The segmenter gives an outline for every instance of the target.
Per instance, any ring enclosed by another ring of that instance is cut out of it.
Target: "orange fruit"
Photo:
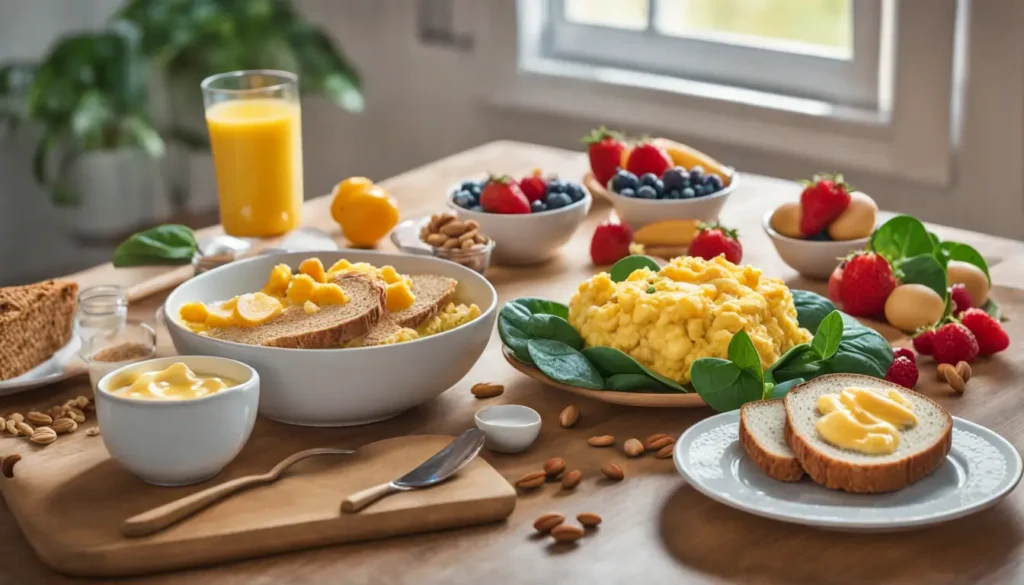
[[[366,177],[357,176],[347,178],[336,185],[333,190],[333,197],[331,207],[331,214],[335,221],[340,224],[342,221],[342,214],[344,207],[353,194],[357,193],[370,188],[374,186],[374,183]]]
[[[339,221],[343,234],[350,243],[357,247],[372,247],[392,229],[398,223],[399,211],[396,201],[383,189],[378,186],[371,187],[354,193],[345,201],[344,210]]]

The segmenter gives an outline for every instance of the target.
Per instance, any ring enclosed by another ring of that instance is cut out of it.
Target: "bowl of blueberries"
[[[508,176],[493,176],[481,179],[467,179],[452,187],[448,192],[447,203],[461,221],[474,220],[479,223],[481,232],[486,233],[495,245],[493,255],[495,263],[511,265],[535,264],[548,260],[568,241],[585,218],[592,204],[591,194],[580,184],[562,180],[556,177],[544,177],[538,169],[531,175],[518,180]]]
[[[645,173],[639,176],[627,170],[619,170],[608,183],[610,199],[620,219],[635,229],[656,221],[671,219],[692,219],[707,222],[716,221],[728,197],[736,189],[738,176],[734,171],[724,175],[706,172],[700,165],[689,169],[677,166],[665,170],[660,177],[653,173]]]

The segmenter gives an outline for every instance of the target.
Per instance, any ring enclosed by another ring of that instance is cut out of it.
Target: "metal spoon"
[[[485,434],[478,429],[470,429],[463,433],[443,449],[410,472],[395,480],[368,488],[346,497],[341,504],[342,511],[348,513],[357,512],[374,502],[386,496],[397,492],[428,487],[446,480],[471,461],[477,455],[484,444]]]
[[[298,452],[284,459],[266,473],[241,477],[209,488],[171,502],[130,518],[122,523],[121,532],[125,537],[138,537],[155,533],[197,512],[230,495],[249,488],[273,482],[289,467],[306,458],[322,455],[352,454],[356,451],[331,448],[314,448]]]

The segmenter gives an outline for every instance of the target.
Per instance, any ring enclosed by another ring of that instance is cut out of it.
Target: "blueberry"
[[[557,179],[553,179],[548,182],[547,187],[547,194],[560,193],[566,193],[566,183]]]
[[[663,199],[667,199],[671,200],[682,199],[681,191],[674,189],[673,190],[669,190],[664,193]]]
[[[618,170],[611,181],[611,187],[612,191],[620,193],[624,189],[632,189],[634,190],[640,185],[636,175],[626,170]]]
[[[566,192],[570,197],[573,202],[577,202],[583,199],[585,195],[584,191],[581,185],[574,183],[567,183],[566,188]]]
[[[656,191],[659,195],[664,193],[666,187],[661,179],[656,179],[656,181],[651,185]]]
[[[481,206],[479,205],[475,205],[469,208],[472,211],[478,212],[482,212],[483,211]]]
[[[650,173],[644,173],[639,179],[641,185],[654,186],[655,182],[659,180],[656,174]]]
[[[539,200],[534,200],[531,204],[531,212],[541,212],[547,210],[547,205],[543,202]]]
[[[625,188],[618,191],[618,194],[624,197],[632,198],[636,197],[636,193],[634,189],[630,188]]]
[[[830,241],[833,239],[829,235],[827,230],[823,230],[823,231],[813,235],[808,238],[809,240],[814,241]]]
[[[692,185],[687,175],[682,181],[679,190],[691,187]]]
[[[678,167],[667,170],[662,176],[662,180],[667,188],[672,189],[683,189],[683,180],[688,180],[688,176],[682,168]]]
[[[460,185],[460,190],[471,190],[472,188],[473,187],[479,185],[474,181],[465,181]]]
[[[689,175],[691,182],[696,183],[701,183],[704,173],[704,169],[700,166],[694,166],[690,171]]]
[[[643,199],[656,199],[658,194],[656,190],[651,186],[647,185],[643,185],[637,189],[636,194],[637,197]]]
[[[469,187],[468,191],[475,199],[479,198],[482,192],[483,187],[478,184],[474,184]]]
[[[460,207],[468,209],[477,204],[477,202],[471,193],[467,191],[459,190],[453,198],[455,204]]]
[[[568,194],[559,192],[555,193],[550,193],[547,195],[546,202],[547,208],[551,210],[558,209],[570,205],[572,201]]]
[[[704,181],[704,185],[706,189],[710,192],[717,192],[723,188],[723,182],[720,176],[712,173],[705,177]]]
[[[702,185],[696,185],[692,188],[696,197],[702,197],[708,193]]]
[[[690,187],[687,187],[681,190],[681,199],[690,199],[695,197],[695,193],[694,189]]]

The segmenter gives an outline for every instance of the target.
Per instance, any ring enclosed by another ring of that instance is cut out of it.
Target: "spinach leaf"
[[[772,383],[765,384],[764,377],[756,349],[746,332],[742,330],[734,334],[729,346],[729,361],[718,358],[700,358],[691,365],[690,374],[695,390],[710,407],[719,412],[734,410],[746,403],[761,399],[772,390]]]
[[[624,373],[622,374],[615,374],[605,378],[605,384],[604,388],[607,390],[630,391],[654,392],[660,393],[673,392],[673,390],[663,385],[657,381],[645,375],[639,374]]]
[[[530,339],[527,343],[529,354],[534,363],[545,375],[557,381],[574,386],[598,390],[603,389],[605,380],[592,364],[577,350],[559,341],[543,339]]]
[[[749,372],[761,381],[763,378],[763,372],[760,358],[752,341],[745,330],[741,330],[734,334],[728,347],[728,352],[729,360],[739,368]]]
[[[956,242],[942,242],[936,249],[935,254],[944,269],[949,261],[953,260],[965,262],[974,265],[983,271],[991,285],[991,279],[987,263],[982,255],[975,249],[969,245]]]
[[[886,222],[876,230],[869,241],[869,249],[880,254],[892,263],[904,258],[908,258],[924,254],[932,254],[935,244],[922,222],[913,216],[905,215],[900,215],[892,218]]]
[[[941,242],[941,239],[933,232],[929,231],[927,232],[932,242],[933,246],[933,247],[937,247]]]
[[[168,224],[151,228],[133,235],[119,245],[114,252],[113,263],[114,267],[123,267],[166,264],[185,264],[190,263],[198,247],[194,232],[186,226],[175,224]]]
[[[800,384],[804,383],[805,380],[801,378],[796,378],[786,382],[774,385],[770,393],[766,398],[769,399],[783,398],[791,389]]]
[[[594,365],[603,376],[608,377],[620,374],[628,374],[643,375],[664,386],[679,392],[690,392],[687,388],[668,378],[656,373],[642,365],[629,355],[615,348],[599,346],[600,347],[589,347],[582,350],[583,355]]]
[[[526,332],[530,337],[560,341],[578,350],[583,348],[584,340],[572,325],[565,319],[556,315],[541,313],[531,315],[527,323]]]
[[[638,255],[632,255],[621,259],[613,265],[609,273],[611,280],[615,282],[624,282],[635,271],[640,269],[647,268],[655,272],[660,271],[660,265],[652,258],[648,256]]]
[[[833,373],[859,373],[883,379],[893,360],[892,348],[884,337],[872,329],[861,324],[854,318],[839,312],[843,325],[843,336],[835,355],[826,360],[791,359],[787,362],[781,359],[769,369],[772,380],[779,384],[799,378],[809,380],[818,376]]]
[[[895,275],[903,284],[920,284],[926,286],[934,291],[942,298],[946,298],[947,292],[947,280],[945,268],[936,257],[930,254],[924,254],[896,261],[893,266]]]
[[[837,351],[842,341],[844,330],[844,326],[842,318],[838,311],[833,311],[821,322],[811,342],[811,347],[817,355],[818,359],[823,360],[827,360],[833,357]]]
[[[507,302],[500,311],[498,321],[498,327],[499,335],[504,345],[512,351],[516,358],[525,363],[532,364],[532,360],[528,351],[527,344],[531,337],[527,332],[531,317],[537,314],[550,314],[567,320],[568,314],[568,307],[559,303],[538,298],[524,297]]]
[[[832,312],[836,310],[835,305],[828,299],[811,291],[801,290],[793,290],[792,293],[794,304],[798,314],[798,321],[800,326],[809,330],[812,334],[816,333],[818,327],[822,320]]]

